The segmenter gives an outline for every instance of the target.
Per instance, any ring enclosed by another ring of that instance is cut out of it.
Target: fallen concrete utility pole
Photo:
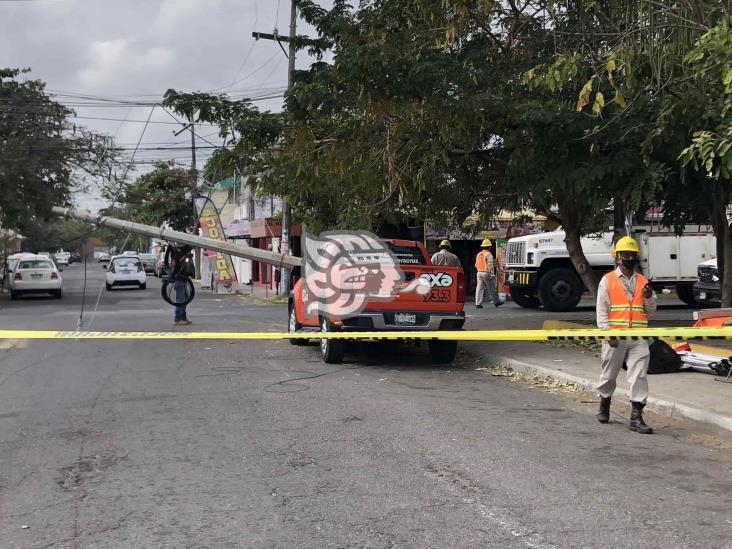
[[[66,218],[72,218],[112,229],[128,232],[162,240],[184,244],[197,248],[209,250],[281,267],[293,268],[302,266],[302,258],[285,254],[268,251],[204,237],[105,216],[96,216],[90,212],[73,210],[68,208],[53,207],[52,212]]]

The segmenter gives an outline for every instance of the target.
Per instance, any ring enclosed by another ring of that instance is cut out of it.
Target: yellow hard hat
[[[491,247],[492,245],[492,243],[490,239],[487,238],[482,241],[481,246],[482,248],[487,247]]]
[[[452,247],[451,246],[450,241],[446,239],[445,239],[440,242],[440,246]]]
[[[617,255],[618,252],[634,252],[639,254],[640,252],[639,246],[636,240],[629,236],[624,236],[617,241],[612,251],[613,255]]]

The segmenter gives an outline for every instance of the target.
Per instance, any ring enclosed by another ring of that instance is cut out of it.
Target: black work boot
[[[646,425],[643,419],[642,414],[643,408],[645,407],[645,403],[637,402],[632,402],[632,411],[628,429],[644,434],[652,434],[653,430],[650,426]]]
[[[599,411],[597,415],[598,422],[605,424],[609,422],[609,418],[611,401],[611,397],[604,397],[600,396],[600,404]]]

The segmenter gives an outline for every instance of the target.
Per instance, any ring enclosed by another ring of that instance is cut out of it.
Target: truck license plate
[[[704,300],[708,297],[707,296],[706,292],[700,292],[699,295],[699,299]]]
[[[409,326],[414,326],[416,323],[416,314],[404,313],[396,313],[394,317],[395,323],[396,325]]]

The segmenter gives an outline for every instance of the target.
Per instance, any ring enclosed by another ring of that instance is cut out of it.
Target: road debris
[[[495,377],[504,377],[516,381],[528,383],[533,387],[540,388],[553,392],[570,392],[575,393],[584,390],[580,385],[548,377],[524,373],[505,366],[494,364],[485,364],[475,368],[476,371],[486,372]]]

